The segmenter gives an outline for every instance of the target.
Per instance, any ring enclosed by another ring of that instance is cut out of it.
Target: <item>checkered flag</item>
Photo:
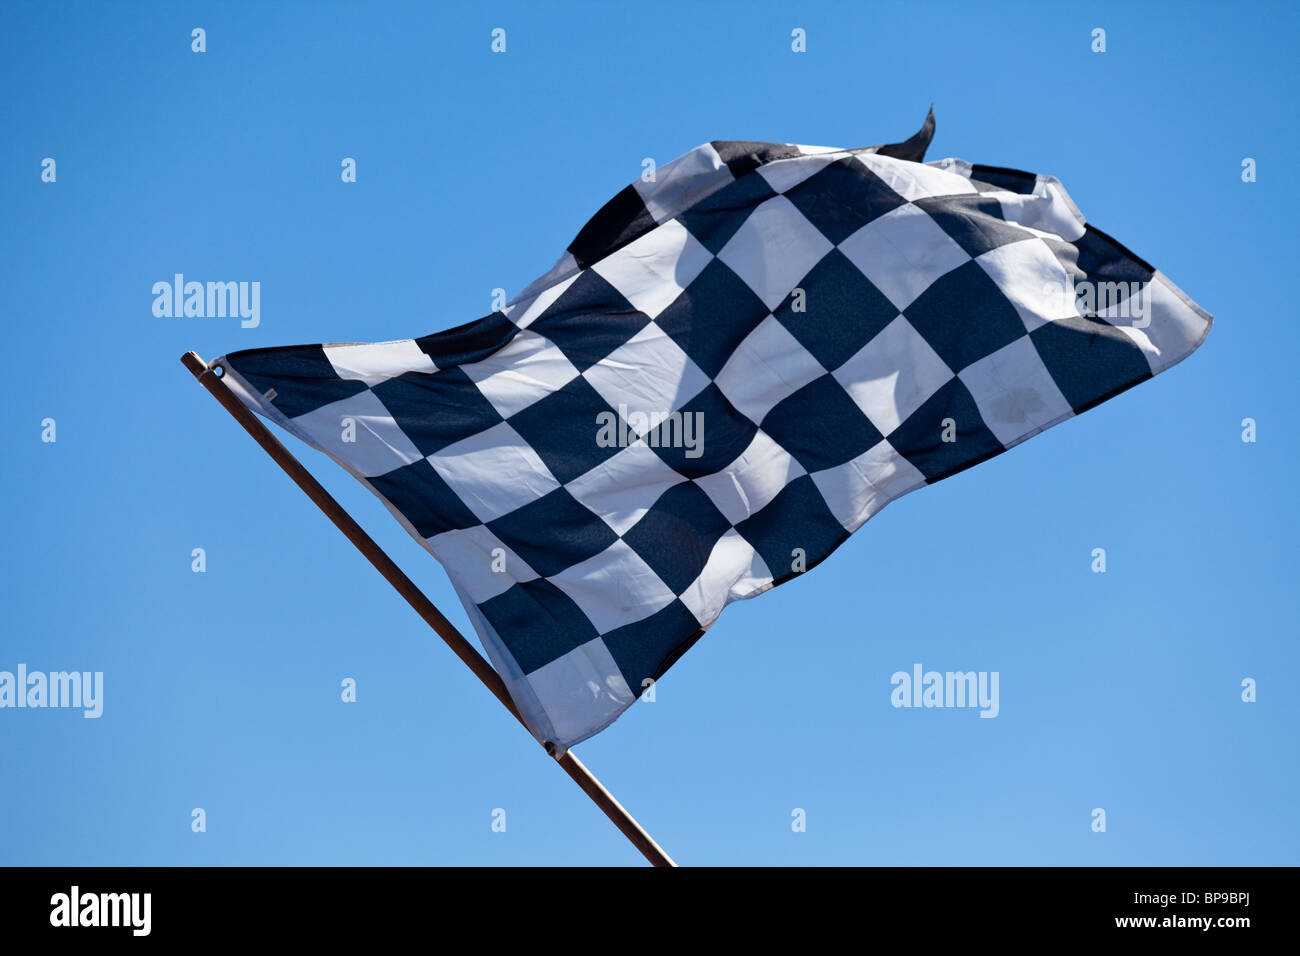
[[[387,343],[251,349],[219,358],[227,383],[249,407],[335,459],[378,495],[407,530],[444,565],[490,657],[532,732],[560,752],[608,726],[710,626],[729,602],[754,596],[816,565],[888,502],[1004,451],[1179,362],[1203,341],[1212,319],[1161,273],[1085,221],[1057,179],[952,159],[923,163],[933,119],[907,143],[854,150],[721,140],[700,146],[619,193],[584,226],[557,265],[499,312],[447,332]]]

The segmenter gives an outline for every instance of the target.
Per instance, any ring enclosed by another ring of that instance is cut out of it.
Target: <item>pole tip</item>
[[[180,360],[194,375],[198,376],[207,370],[207,365],[197,353],[191,350],[182,355]]]

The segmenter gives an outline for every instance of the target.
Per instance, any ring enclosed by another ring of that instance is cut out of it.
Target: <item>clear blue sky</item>
[[[577,752],[682,864],[1297,864],[1298,852],[1295,364],[1300,343],[1294,299],[1296,8],[1288,4],[952,4],[477,4],[5,4],[0,12],[0,234],[3,238],[3,590],[0,669],[104,671],[103,718],[62,710],[0,710],[0,864],[639,864],[640,857],[359,555],[180,366],[179,355],[313,342],[393,340],[441,330],[487,314],[496,286],[512,295],[549,268],[585,220],[654,157],[660,164],[707,140],[734,138],[850,147],[906,139],[934,102],[938,129],[930,154],[1059,175],[1087,218],[1160,268],[1217,318],[1206,345],[1179,367],[995,459],[888,507],[810,575],[729,610],[644,701]],[[459,627],[470,627],[443,573],[362,487],[322,456],[291,446]],[[890,707],[890,675],[920,662],[928,669],[999,671],[1001,715]],[[261,323],[153,316],[151,286],[179,271],[194,279],[261,281]],[[358,183],[340,182],[342,158],[357,159]],[[358,703],[340,702],[342,678],[357,679]],[[207,29],[207,53],[191,53],[191,28]],[[1090,52],[1092,28],[1107,29],[1107,53]],[[1258,182],[1241,182],[1242,158],[1258,160]],[[507,30],[507,53],[489,52],[494,27]],[[57,160],[57,182],[40,182],[42,158]],[[1244,417],[1258,421],[1258,442],[1240,441]],[[807,53],[790,52],[794,27],[807,30]],[[193,548],[206,548],[207,573],[191,573]],[[205,808],[207,833],[191,833],[192,808]],[[1107,833],[1090,830],[1092,808],[1107,810]],[[1107,574],[1089,570],[1096,547],[1107,549]],[[807,811],[807,833],[791,832],[792,809]],[[1240,701],[1246,677],[1258,681],[1258,702]],[[56,443],[40,441],[45,417],[57,421]],[[506,833],[491,831],[493,809],[506,809]]]

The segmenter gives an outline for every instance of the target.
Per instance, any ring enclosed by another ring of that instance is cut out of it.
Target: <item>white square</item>
[[[892,189],[910,202],[921,198],[976,193],[977,189],[970,183],[969,179],[955,172],[925,164],[907,161],[872,153],[859,153],[856,158],[869,170],[884,181]]]
[[[694,480],[731,524],[735,525],[756,513],[775,498],[789,483],[806,473],[802,466],[783,448],[760,430],[743,453],[723,470]]]
[[[319,448],[366,477],[379,476],[424,457],[393,419],[393,415],[373,392],[368,389],[353,396],[330,403],[293,419],[293,425],[298,428]]]
[[[642,200],[654,221],[660,223],[677,215],[711,193],[731,182],[734,178],[712,145],[706,143],[656,169],[655,182],[647,182],[639,177],[632,185]]]
[[[938,278],[970,259],[969,255],[955,242],[919,207],[905,204],[870,222],[840,243],[839,248],[901,312]]]
[[[603,641],[596,638],[531,672],[524,678],[541,705],[559,741],[573,741],[614,719],[636,700],[636,695],[631,691]]]
[[[1157,271],[1143,290],[1145,312],[1142,321],[1146,323],[1140,327],[1136,323],[1117,326],[1142,350],[1148,361],[1153,375],[1161,372],[1185,357],[1198,346],[1207,333],[1212,320],[1211,316],[1194,303],[1162,273]]]
[[[542,497],[560,485],[531,447],[508,424],[503,422],[446,447],[428,458],[429,462],[481,522],[488,522]]]
[[[776,193],[784,193],[812,176],[841,157],[834,155],[822,155],[806,154],[802,156],[770,162],[755,170]],[[840,151],[825,148],[797,147],[802,150],[813,149],[832,154]]]
[[[667,489],[685,480],[683,476],[669,466],[643,441],[638,440],[565,486],[573,497],[604,520],[615,533],[621,536],[637,523]]]
[[[775,317],[768,315],[736,348],[716,378],[716,385],[736,408],[756,423],[760,423],[770,409],[803,386],[824,374],[826,370]]]
[[[1073,242],[1084,236],[1085,228],[1083,218],[1058,180],[1053,177],[1038,176],[1032,194],[1000,192],[995,195],[1002,207],[1003,217],[1006,221],[1045,232],[1058,239]]]
[[[547,579],[574,601],[601,634],[606,634],[624,625],[644,619],[674,601],[675,595],[629,545],[620,538],[602,552],[582,562],[568,567]]]
[[[713,255],[676,219],[661,224],[629,244],[604,257],[591,268],[624,296],[634,308],[652,318],[656,317],[679,297],[682,292],[703,270]]]
[[[626,406],[627,412],[668,413],[677,410],[707,386],[710,380],[676,343],[659,327],[652,322],[623,344],[584,372],[583,376],[611,407],[622,412],[620,405]]]
[[[543,289],[535,295],[520,299],[502,310],[519,329],[526,328],[546,311],[576,280],[580,272],[575,271],[571,276]]]
[[[1028,331],[1033,331],[1049,321],[1080,316],[1070,276],[1048,246],[1036,237],[999,246],[980,255],[975,260],[990,277],[1015,308]]]
[[[561,388],[579,374],[560,349],[549,340],[532,332],[522,331],[502,348],[482,361],[461,365],[462,369],[499,413],[506,418]]]
[[[708,627],[715,621],[727,603],[751,597],[773,585],[773,576],[754,548],[732,528],[716,542],[705,566],[696,580],[678,597],[692,613],[702,627]]]
[[[718,254],[718,258],[734,271],[758,296],[770,310],[775,309],[833,246],[825,236],[805,218],[785,196],[775,196],[756,208]]]
[[[940,388],[953,377],[953,373],[927,342],[903,316],[898,316],[832,375],[882,435],[888,436]]]
[[[437,371],[437,367],[428,355],[419,348],[411,339],[390,342],[358,345],[325,345],[323,351],[340,378],[363,381],[370,386],[411,371],[432,373]]]
[[[882,441],[856,458],[832,468],[813,473],[811,477],[832,513],[848,532],[852,533],[890,502],[925,483],[924,475],[886,441]]]
[[[834,153],[847,154],[852,151],[841,147],[834,147],[796,144],[788,144],[794,146],[803,156],[815,156]]]
[[[1029,337],[1025,336],[965,368],[958,376],[974,398],[984,422],[1002,444],[1008,448],[1071,415],[1073,411],[1044,365]]]
[[[520,557],[483,526],[479,525],[471,528],[448,531],[427,539],[428,545],[439,561],[473,603],[479,604],[506,591],[513,584],[533,580],[538,577],[535,571]]]

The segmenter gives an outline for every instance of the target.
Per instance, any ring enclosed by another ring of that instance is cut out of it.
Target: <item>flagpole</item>
[[[336,526],[509,711],[523,725],[522,719],[499,675],[484,658],[332,496],[250,410],[234,394],[215,371],[194,352],[190,350],[180,360],[203,385]],[[570,750],[556,761],[641,853],[655,866],[673,867],[675,863]]]

